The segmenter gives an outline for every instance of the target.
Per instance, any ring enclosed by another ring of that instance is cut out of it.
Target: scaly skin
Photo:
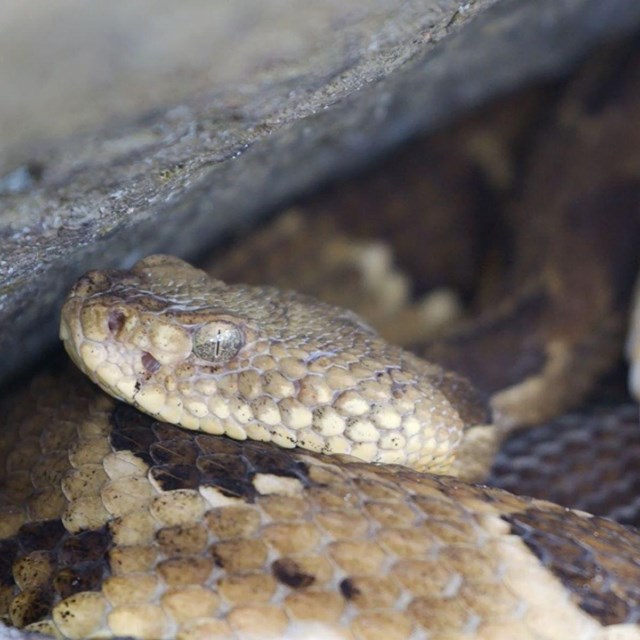
[[[427,639],[626,640],[639,639],[640,536],[619,525],[550,504],[393,465],[375,465],[248,440],[242,442],[167,425],[113,401],[74,371],[40,376],[26,389],[0,404],[8,428],[0,431],[0,457],[3,461],[0,510],[0,618],[12,625],[67,638],[122,637],[200,640],[280,639],[401,640]]]
[[[130,397],[155,415],[183,420],[186,431],[116,403],[69,372],[39,377],[30,388],[7,399],[0,411],[9,426],[0,433],[0,617],[14,626],[71,638],[129,635],[141,638],[314,638],[440,640],[455,638],[605,639],[640,638],[640,539],[635,531],[547,503],[400,467],[275,447],[274,442],[234,441],[203,432],[207,430],[359,454],[367,460],[389,458],[442,472],[452,460],[456,471],[466,468],[472,448],[489,432],[483,406],[460,380],[383,343],[353,316],[295,295],[208,282],[202,273],[168,258],[151,258],[129,272],[93,272],[77,286],[62,335],[78,344],[78,362],[120,397]],[[617,342],[630,279],[621,276],[637,263],[637,201],[637,128],[628,126],[637,104],[637,65],[628,65],[629,88],[603,78],[605,91],[591,92],[589,82],[559,109],[558,121],[534,156],[531,182],[518,200],[512,306],[489,305],[491,312],[467,334],[431,352],[494,391],[492,408],[528,422],[566,406],[570,386],[574,399],[584,393]],[[404,220],[400,225],[416,247],[421,270],[424,236]],[[223,308],[203,321],[197,313],[216,295]],[[524,369],[511,356],[519,349],[525,357]],[[370,208],[357,206],[369,227]],[[424,403],[436,399],[435,419]],[[485,344],[486,352],[458,347]],[[494,368],[487,377],[487,352]],[[580,379],[569,378],[579,365]]]
[[[385,342],[355,314],[305,296],[264,287],[232,286],[208,278],[205,273],[169,256],[149,256],[127,271],[90,272],[76,285],[63,308],[61,333],[66,349],[76,364],[108,393],[160,419],[188,428],[242,440],[248,438],[289,447],[299,446],[316,452],[349,454],[366,461],[403,464],[421,471],[448,472],[465,431],[480,425],[471,421],[486,416],[466,381]]]

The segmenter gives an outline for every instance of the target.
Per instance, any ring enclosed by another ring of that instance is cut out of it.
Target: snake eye
[[[205,325],[198,329],[194,336],[193,343],[193,353],[201,359],[216,363],[225,363],[232,359],[239,351],[243,345],[244,341],[244,336],[241,330],[236,326],[230,322],[222,321],[216,321]]]

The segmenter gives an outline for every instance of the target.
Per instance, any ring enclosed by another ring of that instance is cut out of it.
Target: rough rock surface
[[[165,251],[188,257],[196,254],[217,237],[324,180],[357,167],[397,143],[495,95],[534,80],[560,74],[605,39],[630,31],[640,23],[640,4],[635,0],[479,0],[467,2],[440,0],[319,2],[233,3],[191,0],[180,4],[162,2],[96,6],[72,0],[49,5],[8,0],[0,10],[0,248],[0,381],[20,363],[30,363],[55,336],[60,299],[72,281],[88,267],[126,266],[148,252]]]

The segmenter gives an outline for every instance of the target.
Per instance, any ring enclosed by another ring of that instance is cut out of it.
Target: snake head
[[[301,446],[315,451],[349,454],[368,461],[401,463],[421,469],[444,472],[452,462],[465,425],[464,413],[451,390],[450,378],[439,368],[385,342],[355,314],[302,295],[266,287],[227,285],[175,257],[156,255],[141,260],[129,270],[90,271],[73,288],[63,308],[60,335],[73,361],[105,391],[157,418],[187,428],[236,438],[272,441],[284,447]]]
[[[188,394],[189,385],[225,368],[230,372],[246,365],[246,354],[251,352],[259,332],[252,324],[250,315],[234,312],[233,301],[224,295],[229,290],[222,282],[209,280],[205,273],[172,256],[154,255],[141,260],[130,270],[95,270],[87,273],[76,283],[63,306],[60,333],[66,349],[76,364],[93,380],[110,394],[173,422],[178,422],[179,406]],[[167,395],[180,382],[182,387],[172,412],[165,406]]]

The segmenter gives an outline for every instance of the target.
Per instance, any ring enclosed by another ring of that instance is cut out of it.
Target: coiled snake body
[[[544,208],[522,245],[515,280],[522,294],[468,329],[423,348],[431,363],[384,341],[358,315],[305,296],[262,287],[230,286],[175,258],[151,255],[129,270],[91,271],[78,282],[64,306],[61,335],[74,362],[108,393],[143,410],[147,415],[102,393],[72,371],[41,376],[2,407],[9,426],[0,436],[0,459],[4,461],[0,525],[0,613],[11,625],[66,638],[129,636],[140,638],[319,638],[436,640],[471,639],[640,639],[640,537],[635,530],[553,504],[466,482],[481,477],[499,440],[515,425],[543,419],[583,392],[613,354],[623,323],[619,309],[629,294],[629,278],[610,281],[611,256],[637,258],[635,229],[612,215],[604,222],[587,211],[600,192],[575,214],[561,197]],[[527,248],[548,218],[556,231],[570,219],[584,224],[567,247],[564,234],[547,243],[544,258]],[[467,382],[481,365],[466,345],[476,340],[498,355],[481,395]],[[607,242],[606,231],[619,224],[628,230],[629,247]],[[581,142],[596,148],[611,139],[611,123]],[[503,356],[516,344],[528,353],[522,366]],[[580,372],[572,386],[562,383],[577,364]],[[518,269],[541,276],[523,283]],[[573,288],[583,293],[576,303],[565,295]],[[618,175],[625,175],[629,164],[620,161]],[[617,143],[635,145],[626,134]]]
[[[140,261],[130,272],[90,272],[76,286],[64,308],[61,333],[74,360],[99,384],[156,416],[147,418],[72,380],[42,379],[15,411],[19,440],[9,455],[7,483],[16,499],[4,509],[2,553],[13,576],[8,608],[13,624],[74,638],[110,634],[152,638],[267,637],[405,638],[612,637],[613,629],[634,638],[640,579],[637,535],[615,524],[546,503],[395,466],[378,466],[339,458],[340,451],[373,461],[410,463],[421,469],[443,471],[461,441],[476,428],[477,401],[462,380],[385,343],[353,315],[302,296],[246,287],[229,287],[174,258],[159,256]],[[338,452],[335,457],[278,448],[261,440]],[[225,432],[238,442],[207,434]],[[190,431],[168,425],[166,420],[184,424]]]

